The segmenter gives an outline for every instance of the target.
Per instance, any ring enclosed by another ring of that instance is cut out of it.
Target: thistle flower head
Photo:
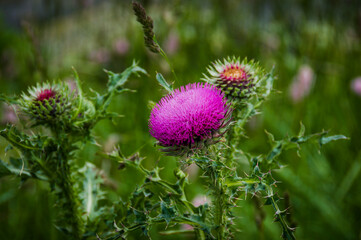
[[[221,136],[220,129],[224,128],[229,122],[230,110],[223,93],[215,87],[206,83],[189,84],[178,89],[164,97],[160,101],[152,110],[149,121],[150,134],[157,139],[160,145],[168,148],[163,151],[183,154],[189,149],[201,147],[205,143],[212,143],[214,139]]]
[[[203,80],[209,83],[218,87],[225,93],[227,97],[232,98],[243,98],[252,92],[253,88],[256,87],[259,80],[264,77],[264,73],[257,64],[252,61],[248,62],[246,59],[241,62],[239,58],[231,58],[229,57],[222,62],[219,60],[215,61],[212,65],[208,67],[208,73]]]
[[[37,93],[36,101],[41,101],[41,102],[45,100],[49,100],[48,101],[50,100],[48,99],[55,98],[57,93],[56,92],[56,91],[50,88],[49,89],[45,89],[39,90],[41,91]]]
[[[23,112],[39,123],[51,123],[58,122],[64,119],[69,117],[70,112],[72,108],[71,100],[73,95],[65,84],[53,84],[45,83],[29,88],[29,89],[27,94],[23,93],[20,103],[20,106]]]

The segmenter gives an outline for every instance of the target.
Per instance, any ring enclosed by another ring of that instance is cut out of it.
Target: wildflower
[[[227,97],[232,98],[242,98],[246,97],[257,84],[264,76],[264,73],[258,65],[259,64],[252,61],[248,62],[246,59],[241,62],[239,58],[231,58],[229,57],[222,62],[219,60],[215,61],[212,65],[207,68],[209,76],[205,75],[205,77],[203,80],[218,87],[225,93]]]
[[[301,66],[296,77],[295,78],[291,86],[290,87],[290,95],[294,103],[295,103],[299,102],[309,94],[311,90],[312,86],[314,82],[314,73],[311,67],[310,67],[306,65],[305,66]]]
[[[90,59],[91,60],[97,63],[102,64],[100,63],[105,63],[109,62],[111,58],[110,53],[106,48],[102,48],[95,50],[91,52],[89,57]]]
[[[199,167],[194,163],[193,163],[186,167],[185,171],[188,175],[188,179],[193,180],[197,178],[199,170]]]
[[[160,145],[168,148],[163,150],[172,155],[171,152],[183,155],[187,149],[198,148],[207,143],[214,143],[213,140],[223,135],[218,131],[228,125],[229,121],[225,121],[229,118],[231,112],[223,93],[215,87],[206,83],[197,83],[193,84],[189,84],[178,89],[164,97],[160,101],[152,110],[149,121],[150,134],[157,139]]]
[[[69,112],[72,106],[71,103],[71,99],[73,95],[65,84],[52,84],[46,83],[41,85],[39,84],[35,87],[33,87],[28,90],[28,94],[23,93],[22,98],[20,102],[20,106],[23,111],[38,122],[42,122],[51,123],[58,122],[69,116]]]
[[[211,204],[211,200],[204,195],[200,194],[199,193],[192,201],[192,205],[193,203],[194,207],[198,208],[199,206],[207,204],[207,205]],[[181,227],[182,230],[193,230],[194,228],[194,227],[188,224],[182,224]]]
[[[123,39],[119,39],[114,43],[114,47],[113,48],[115,53],[122,56],[122,55],[126,55],[128,53],[130,46],[129,42],[125,38]]]
[[[15,111],[16,111],[16,106],[12,106],[7,104],[4,104],[2,107],[2,116],[0,121],[0,125],[1,124],[11,123],[14,124],[18,122],[18,118]]]
[[[210,204],[211,201],[204,195],[198,195],[192,200],[192,204],[196,207],[198,207],[205,204]]]
[[[355,93],[360,96],[361,96],[361,77],[358,77],[354,79],[351,83],[351,88],[354,92]]]
[[[165,42],[165,48],[166,52],[170,54],[171,55],[175,54],[178,51],[179,47],[179,37],[177,33],[175,32],[171,32],[168,36]]]

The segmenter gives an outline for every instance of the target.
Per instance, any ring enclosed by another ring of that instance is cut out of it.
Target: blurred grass
[[[292,209],[292,218],[297,225],[296,236],[300,239],[360,239],[361,214],[360,171],[361,154],[360,145],[361,98],[349,89],[351,80],[361,74],[361,3],[357,1],[263,1],[200,1],[147,1],[146,8],[155,21],[155,32],[160,43],[168,53],[179,79],[176,86],[198,81],[210,61],[232,55],[257,59],[269,70],[275,64],[278,77],[274,87],[277,91],[263,107],[263,113],[253,119],[247,128],[248,138],[243,139],[243,150],[257,154],[269,150],[264,128],[278,138],[296,133],[302,120],[308,134],[328,129],[334,134],[345,134],[350,140],[329,144],[318,152],[317,146],[309,145],[303,147],[300,158],[294,153],[286,153],[281,159],[288,166],[275,174],[283,181],[278,185],[280,193],[289,192]],[[151,76],[132,79],[127,85],[137,93],[126,93],[113,101],[112,110],[126,116],[117,120],[115,125],[109,121],[103,121],[95,129],[96,140],[108,150],[118,143],[126,156],[140,149],[141,155],[146,156],[146,166],[150,168],[157,164],[164,168],[162,174],[169,179],[173,179],[173,169],[177,164],[174,158],[161,156],[153,146],[154,140],[149,136],[147,122],[150,111],[147,106],[148,100],[158,101],[164,93],[154,80],[156,71],[161,72],[169,80],[173,80],[169,69],[164,60],[145,49],[140,25],[135,20],[129,2],[107,1],[97,3],[84,8],[76,7],[71,11],[43,20],[34,15],[29,22],[34,34],[33,38],[5,23],[8,12],[1,12],[5,20],[0,25],[0,80],[3,93],[17,94],[36,82],[51,79],[71,79],[71,65],[77,69],[85,88],[104,89],[107,80],[103,68],[119,73],[136,58]],[[0,239],[65,239],[52,225],[52,201],[48,194],[48,185],[31,181],[19,186],[18,178],[0,178]],[[108,196],[112,199],[127,198],[136,185],[142,181],[142,176],[132,170],[118,171],[116,165],[100,158],[96,153],[105,150],[90,144],[79,154],[81,159],[93,162],[103,170],[116,184],[116,191]],[[252,200],[240,201],[238,225],[235,239],[279,239],[280,233],[278,224],[272,222],[273,216],[269,208],[265,206],[266,214],[263,232],[258,230],[255,223],[255,207]],[[290,99],[289,88],[300,68],[305,65],[310,66],[315,74],[315,82],[309,95],[296,104]],[[192,179],[187,191],[191,199],[202,190],[201,179]],[[153,239],[175,239],[157,235],[163,227],[153,227]],[[38,61],[43,61],[46,72],[38,71]],[[2,153],[7,144],[2,138],[0,144]],[[243,164],[238,173],[242,174],[247,165]],[[181,236],[177,239],[189,239],[189,236]],[[135,233],[132,239],[139,238],[139,233]]]

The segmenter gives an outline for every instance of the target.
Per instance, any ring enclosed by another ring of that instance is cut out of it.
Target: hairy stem
[[[77,240],[81,239],[84,232],[84,222],[83,222],[79,196],[75,188],[76,187],[75,182],[71,174],[71,166],[70,162],[71,154],[70,146],[71,138],[69,142],[62,141],[58,134],[58,140],[62,143],[58,149],[56,154],[58,165],[58,170],[56,171],[56,175],[55,184],[60,188],[60,192],[57,195],[58,199],[57,200],[60,206],[62,220],[61,224],[64,226],[69,228],[70,239]]]
[[[213,166],[211,172],[210,170],[211,187],[213,194],[214,198],[213,202],[214,210],[214,215],[215,219],[214,219],[216,235],[216,239],[219,240],[225,239],[225,234],[226,218],[225,213],[228,211],[226,203],[225,192],[223,180],[219,174],[219,171],[214,167]]]
[[[69,164],[65,163],[61,173],[59,175],[59,182],[58,184],[62,191],[62,194],[61,194],[65,201],[63,211],[65,211],[64,216],[68,221],[67,225],[71,226],[71,238],[75,240],[82,238],[83,230],[83,223],[80,210],[80,203],[78,197],[74,188],[74,182],[70,175],[70,171]]]
[[[215,222],[217,226],[216,230],[217,232],[217,239],[221,240],[222,238],[223,240],[224,230],[224,224],[225,226],[224,217],[224,213],[225,209],[224,208],[223,196],[223,191],[222,184],[219,184],[215,191],[216,198],[215,203]]]

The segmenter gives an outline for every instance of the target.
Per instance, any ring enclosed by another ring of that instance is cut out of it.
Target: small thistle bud
[[[155,40],[155,35],[153,29],[153,21],[151,17],[147,15],[145,10],[143,6],[139,3],[137,2],[133,2],[133,8],[134,12],[137,17],[137,21],[141,24],[143,28],[145,44],[148,49],[152,52],[156,53],[160,53],[161,52],[160,48],[158,44]]]
[[[241,62],[239,58],[231,58],[229,57],[222,62],[219,60],[215,61],[212,65],[207,68],[209,76],[205,75],[204,81],[216,86],[224,92],[228,98],[232,98],[233,99],[238,98],[240,99],[248,96],[257,85],[260,79],[262,79],[265,75],[262,69],[257,65],[259,64],[252,61],[248,62],[246,59]]]
[[[217,139],[223,135],[220,130],[226,127],[230,121],[231,110],[222,92],[214,86],[204,83],[199,83],[195,84],[190,84],[174,91],[161,99],[159,103],[153,108],[149,121],[150,134],[157,139],[159,145],[166,148],[161,150],[171,155],[183,155],[189,152],[189,150],[201,148],[209,144],[215,143]]]
[[[47,83],[40,85],[39,83],[36,87],[32,87],[28,90],[28,94],[23,93],[22,98],[20,102],[20,106],[23,112],[27,114],[39,124],[40,123],[55,124],[53,123],[61,121],[70,117],[72,107],[71,103],[71,99],[73,95],[65,84],[52,84]]]

